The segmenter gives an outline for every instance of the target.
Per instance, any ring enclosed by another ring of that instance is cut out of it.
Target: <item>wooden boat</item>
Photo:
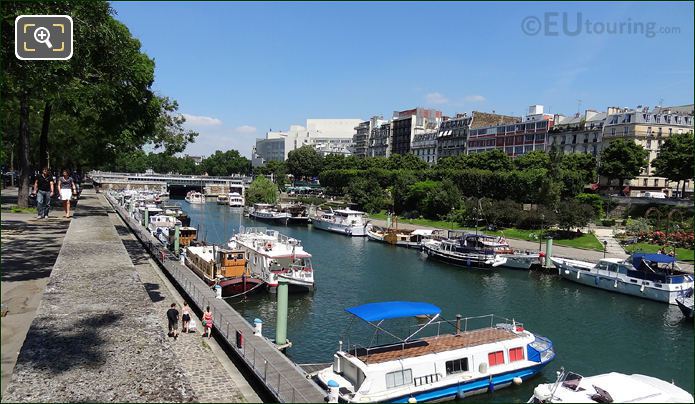
[[[260,286],[265,283],[259,278],[252,276],[247,266],[247,261],[245,251],[226,249],[215,246],[186,247],[184,261],[187,267],[197,274],[210,286],[219,285],[222,291],[222,297],[234,297],[239,295],[262,290]]]
[[[421,229],[409,230],[379,227],[379,226],[368,225],[366,230],[369,240],[387,243],[393,245],[419,249],[422,247],[422,241],[433,236],[436,232],[436,230]]]

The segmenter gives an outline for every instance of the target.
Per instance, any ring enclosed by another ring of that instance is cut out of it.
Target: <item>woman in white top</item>
[[[64,217],[68,218],[71,216],[70,211],[71,204],[71,200],[73,193],[76,193],[76,189],[74,181],[69,175],[68,170],[62,170],[62,177],[59,178],[58,183],[60,191],[60,195],[65,213]]]

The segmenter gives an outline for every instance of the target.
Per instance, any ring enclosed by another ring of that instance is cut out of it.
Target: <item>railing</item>
[[[109,194],[107,198],[154,259],[156,259],[188,296],[192,303],[202,311],[208,306],[215,307],[213,314],[213,320],[214,328],[231,349],[235,351],[248,367],[265,385],[279,402],[312,402],[300,390],[295,387],[273,363],[271,359],[258,350],[257,344],[268,344],[272,349],[276,349],[269,341],[260,339],[252,342],[245,339],[239,348],[236,339],[239,330],[244,335],[253,335],[253,329],[251,325],[222,300],[216,299],[215,294],[205,282],[180,263],[177,257],[163,245],[153,238],[146,229],[141,226],[112,198]],[[304,374],[300,367],[288,361],[299,373]],[[238,330],[240,325],[242,329]]]

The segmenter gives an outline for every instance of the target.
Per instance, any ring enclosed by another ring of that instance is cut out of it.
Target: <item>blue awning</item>
[[[370,322],[396,318],[410,317],[420,315],[436,315],[440,313],[441,309],[433,304],[422,302],[393,301],[391,302],[385,302],[371,303],[345,309],[345,311],[352,314],[365,321]]]
[[[675,257],[663,254],[654,254],[640,253],[636,253],[632,255],[632,260],[633,266],[638,267],[642,260],[650,262],[661,263],[672,263],[676,261]]]

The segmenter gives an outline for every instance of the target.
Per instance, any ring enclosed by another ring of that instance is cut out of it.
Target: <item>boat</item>
[[[247,255],[251,273],[263,279],[271,292],[275,292],[281,279],[288,282],[290,291],[309,291],[314,289],[314,274],[311,262],[311,255],[303,249],[300,240],[288,237],[274,230],[269,230],[265,228],[249,227],[241,227],[238,233],[231,238],[228,244],[229,248],[243,250]]]
[[[534,390],[533,395],[527,403],[666,403],[693,403],[694,398],[691,394],[673,384],[654,377],[638,374],[626,374],[613,372],[587,377],[561,369],[555,383],[540,384]]]
[[[228,203],[230,207],[244,207],[245,203],[244,197],[239,194],[240,193],[234,192],[232,192],[228,194]]]
[[[286,224],[288,219],[290,215],[286,212],[281,212],[276,209],[274,205],[271,204],[259,203],[254,204],[249,213],[250,217],[255,219]]]
[[[167,246],[169,237],[169,231],[172,231],[177,225],[181,227],[182,223],[177,219],[173,216],[166,215],[162,214],[158,214],[149,218],[149,223],[147,227],[151,234],[155,237],[161,242]]]
[[[506,262],[497,256],[500,254],[513,254],[514,252],[506,241],[501,237],[481,234],[463,233],[462,235],[453,238],[433,239],[427,239],[422,242],[422,248],[424,252],[428,257],[460,266],[473,268],[488,269],[499,266]]]
[[[286,213],[285,224],[295,224],[302,225],[310,223],[310,218],[307,211],[307,207],[302,204],[280,204],[278,207],[280,213]]]
[[[522,323],[491,315],[457,319],[455,326],[449,321],[438,321],[442,309],[434,305],[422,302],[391,301],[371,303],[345,309],[349,313],[375,329],[372,342],[378,333],[382,338],[390,337],[391,341],[374,346],[361,347],[348,342],[344,350],[342,340],[331,365],[312,374],[313,379],[328,392],[329,402],[421,402],[460,399],[476,394],[495,391],[513,384],[519,384],[536,375],[556,356],[550,340],[525,329]],[[416,330],[403,339],[383,327],[385,320],[400,319],[399,324],[417,316]],[[417,337],[426,330],[435,330],[433,335]],[[439,333],[446,326],[453,328],[452,333]]]
[[[197,229],[193,227],[185,226],[179,228],[179,248],[182,250],[189,246],[192,246],[196,242],[197,236]],[[167,240],[167,245],[172,252],[174,248],[175,236],[175,229],[167,228],[163,228],[164,238],[168,239]],[[175,254],[179,252],[174,251]]]
[[[615,258],[605,258],[596,263],[553,257],[551,259],[562,278],[588,286],[599,288],[605,290],[677,305],[676,298],[683,292],[693,287],[693,276],[679,272],[674,257],[662,254],[653,254],[635,253],[626,260]]]
[[[247,267],[246,255],[243,251],[226,249],[215,246],[187,246],[184,253],[184,261],[185,265],[211,286],[220,285],[223,298],[234,297],[262,290],[263,280],[252,275]]]
[[[513,253],[507,253],[497,254],[496,257],[495,263],[493,263],[493,267],[501,266],[502,267],[514,269],[529,270],[533,268],[541,268],[545,254],[541,252],[536,253],[529,251],[516,251]]]
[[[219,205],[228,205],[229,203],[229,198],[228,194],[218,194],[216,198],[216,203]]]
[[[332,210],[330,211],[317,211],[316,215],[311,218],[312,225],[318,229],[329,231],[351,236],[363,237],[367,235],[366,228],[368,223],[365,219],[365,213],[359,211],[353,210],[349,209]]]
[[[693,295],[693,290],[692,288],[682,292],[676,299],[676,303],[686,319],[693,320],[694,300]]]
[[[152,203],[140,203],[136,208],[133,213],[133,218],[143,225],[148,225],[144,222],[145,216],[146,209],[148,217],[159,215],[164,211]]]
[[[190,226],[191,220],[189,216],[184,212],[180,206],[176,205],[162,205],[163,214],[175,217],[176,219],[180,221],[182,226]]]
[[[406,230],[380,227],[369,224],[366,228],[366,233],[369,240],[381,242],[393,245],[419,249],[422,248],[422,242],[426,239],[433,237],[437,234],[437,230],[422,229]]]
[[[185,197],[185,199],[188,203],[193,204],[203,204],[206,202],[205,197],[203,194],[197,191],[189,191]]]

